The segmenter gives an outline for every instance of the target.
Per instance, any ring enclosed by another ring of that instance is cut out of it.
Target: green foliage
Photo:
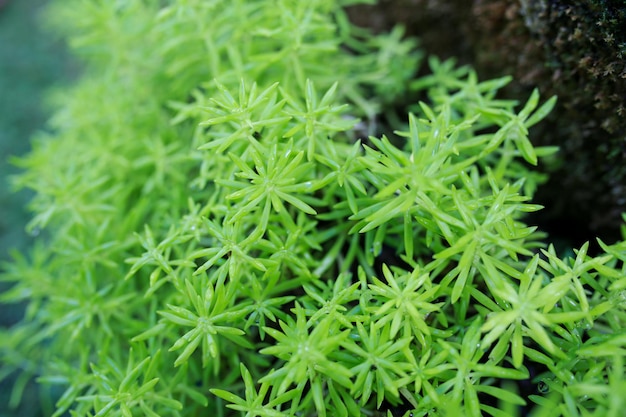
[[[36,141],[32,152],[18,163],[24,168],[17,185],[35,190],[31,228],[46,230],[28,259],[20,255],[5,265],[2,280],[15,284],[0,300],[5,303],[30,302],[24,322],[1,333],[2,378],[15,372],[65,390],[51,414],[59,416],[69,409],[74,416],[230,416],[337,416],[388,415],[400,407],[415,416],[506,416],[533,402],[538,416],[617,416],[623,406],[624,368],[624,277],[626,272],[624,242],[602,246],[606,254],[588,256],[586,245],[564,260],[542,243],[543,235],[524,223],[524,214],[541,209],[528,201],[541,178],[529,169],[554,149],[532,148],[527,131],[554,107],[554,98],[541,105],[536,91],[524,106],[494,98],[508,78],[479,83],[473,71],[431,58],[432,75],[410,84],[413,91],[424,91],[424,99],[386,137],[360,135],[409,83],[421,59],[412,41],[402,40],[401,31],[375,37],[348,24],[340,1],[108,1],[74,0],[55,3],[51,16],[70,23],[68,38],[90,68],[80,82],[58,99],[59,111],[51,122],[52,134]],[[543,387],[536,395],[515,391],[519,382]]]

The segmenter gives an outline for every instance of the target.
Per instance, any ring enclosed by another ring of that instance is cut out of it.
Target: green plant
[[[514,416],[523,405],[538,404],[536,416],[617,416],[623,406],[625,243],[603,245],[605,255],[587,256],[587,244],[563,261],[542,234],[524,223],[523,214],[541,209],[528,201],[543,178],[529,168],[555,149],[532,147],[527,132],[556,104],[553,98],[541,105],[536,91],[518,112],[516,103],[495,98],[509,78],[480,82],[472,71],[430,58],[432,75],[411,83],[410,89],[425,96],[391,135],[362,136],[404,91],[422,58],[411,40],[402,40],[401,31],[375,36],[349,25],[342,8],[350,1],[71,1],[57,2],[50,16],[69,23],[69,40],[89,66],[80,83],[57,98],[60,110],[51,122],[52,133],[38,138],[30,155],[17,162],[24,170],[16,185],[34,189],[32,230],[44,231],[28,258],[16,254],[0,277],[15,284],[0,300],[7,303],[29,300],[25,320],[0,336],[2,377],[20,371],[11,402],[18,403],[21,389],[30,377],[65,390],[49,414],[83,416],[146,416],[244,415],[249,416],[468,415]],[[524,384],[539,385],[544,392],[531,395],[519,391]]]

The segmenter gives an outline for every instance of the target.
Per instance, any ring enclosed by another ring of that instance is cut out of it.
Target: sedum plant
[[[522,104],[496,97],[509,78],[481,82],[471,69],[429,58],[430,75],[412,81],[423,56],[399,29],[375,36],[350,24],[342,8],[356,1],[64,0],[52,4],[49,20],[61,27],[87,68],[79,83],[54,95],[58,109],[48,131],[35,138],[31,154],[15,162],[24,168],[15,185],[33,190],[31,231],[40,237],[28,255],[15,254],[0,277],[14,286],[0,297],[2,303],[28,302],[24,321],[0,331],[1,379],[17,375],[10,404],[18,405],[25,385],[33,378],[40,382],[43,411],[54,416],[380,416],[619,416],[624,407],[625,371],[626,245],[600,243],[603,253],[592,257],[586,244],[562,259],[539,231],[525,223],[525,214],[541,209],[530,200],[542,177],[531,168],[555,149],[533,147],[527,134],[555,105],[554,97],[541,104],[537,90]],[[393,117],[394,104],[419,95],[404,117]],[[382,136],[377,122],[396,119]],[[51,405],[49,392],[59,392]]]

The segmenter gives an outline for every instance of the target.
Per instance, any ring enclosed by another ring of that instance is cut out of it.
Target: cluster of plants
[[[39,240],[27,255],[16,254],[3,268],[0,278],[14,285],[0,297],[2,303],[29,303],[22,323],[0,330],[0,379],[18,375],[11,400],[17,406],[29,380],[39,381],[44,411],[50,415],[95,416],[473,416],[619,416],[625,404],[626,243],[600,243],[603,253],[589,256],[587,243],[563,259],[536,228],[525,224],[525,214],[541,209],[530,200],[542,177],[531,168],[556,149],[533,147],[527,134],[555,105],[554,97],[541,104],[536,90],[524,104],[496,98],[509,77],[481,82],[471,69],[429,58],[430,75],[412,80],[423,60],[414,40],[403,39],[401,29],[377,36],[350,24],[343,9],[350,0],[211,0],[65,0],[54,3],[49,15],[85,62],[85,73],[75,86],[55,93],[58,110],[47,132],[34,139],[32,153],[15,162],[24,168],[15,185],[35,190],[30,228]],[[416,98],[400,118],[394,103]]]

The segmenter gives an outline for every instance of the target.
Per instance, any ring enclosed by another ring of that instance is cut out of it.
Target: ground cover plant
[[[626,243],[600,244],[605,253],[590,257],[587,243],[562,259],[540,230],[526,224],[524,214],[541,209],[530,200],[542,177],[531,169],[556,149],[533,147],[527,134],[555,106],[555,97],[541,100],[537,90],[523,103],[498,99],[497,92],[510,78],[483,81],[470,69],[421,55],[414,40],[404,40],[400,29],[376,37],[350,24],[341,8],[354,1],[225,1],[74,0],[56,2],[50,13],[88,69],[75,87],[56,94],[58,111],[50,123],[52,133],[37,136],[31,154],[15,162],[24,169],[15,185],[35,190],[30,227],[40,239],[28,255],[15,254],[0,276],[14,286],[0,297],[3,303],[29,302],[23,322],[0,333],[1,377],[19,374],[11,400],[16,405],[28,380],[60,390],[53,404],[49,388],[41,390],[44,412],[56,416],[236,416],[513,416],[618,416],[624,406]],[[419,96],[401,117],[394,104]],[[429,65],[431,75],[412,80],[419,65]]]

